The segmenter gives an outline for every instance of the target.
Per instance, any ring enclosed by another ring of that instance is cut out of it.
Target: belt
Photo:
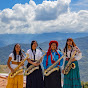
[[[66,61],[69,61],[70,58],[66,58]],[[76,61],[78,60],[73,60]]]
[[[70,58],[66,58],[66,59],[68,62]]]
[[[39,61],[37,60],[33,61],[35,60],[30,60],[34,62]]]
[[[12,61],[12,64],[14,64],[18,65],[22,62],[16,62]]]

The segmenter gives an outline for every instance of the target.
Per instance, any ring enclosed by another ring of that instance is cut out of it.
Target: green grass
[[[82,82],[84,81],[81,82],[82,86],[84,86],[84,88],[88,88],[88,82]]]

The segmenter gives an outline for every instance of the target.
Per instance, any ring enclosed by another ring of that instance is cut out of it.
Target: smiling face
[[[32,48],[34,51],[37,47],[37,42],[35,41],[32,46]]]
[[[52,50],[56,50],[56,43],[52,43],[51,46],[51,48]]]
[[[18,43],[15,47],[16,52],[19,52],[21,49],[19,44]]]

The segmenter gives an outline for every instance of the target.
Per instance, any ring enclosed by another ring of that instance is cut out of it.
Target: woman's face
[[[51,46],[51,48],[52,50],[56,50],[56,43],[52,43]]]
[[[72,45],[72,41],[70,40],[67,41],[68,46],[71,46]]]
[[[36,49],[37,47],[37,42],[35,41],[32,46],[32,49]]]
[[[19,52],[21,49],[19,44],[18,43],[15,47],[16,52]]]

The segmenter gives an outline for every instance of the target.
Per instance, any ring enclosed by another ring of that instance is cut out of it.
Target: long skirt
[[[41,66],[38,67],[40,68],[36,70],[27,76],[26,77],[26,88],[44,88],[43,76]],[[32,64],[30,64],[28,63],[27,68]]]
[[[71,69],[69,73],[66,75],[64,75],[64,84],[63,88],[82,88],[81,85],[79,71],[78,62],[76,61],[72,62],[75,63],[76,67],[75,69]],[[66,65],[68,62],[69,61],[65,61],[65,67]]]
[[[61,85],[61,72],[59,68],[59,71],[55,71],[48,76],[45,76],[44,79],[44,88],[62,88]]]
[[[23,75],[16,75],[14,78],[10,78],[8,75],[8,82],[6,88],[23,88]]]

